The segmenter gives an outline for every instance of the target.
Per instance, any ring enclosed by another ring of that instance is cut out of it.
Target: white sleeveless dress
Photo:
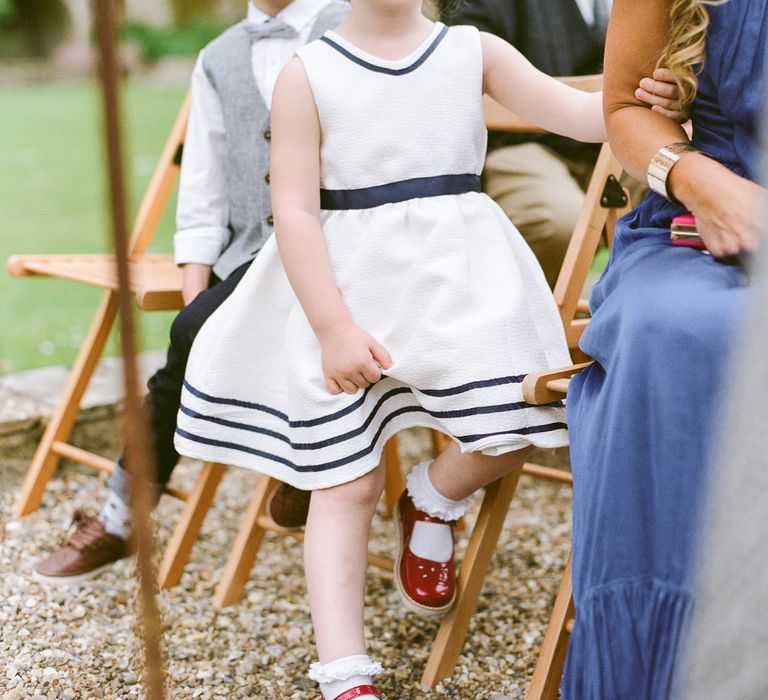
[[[299,50],[317,106],[321,128],[321,221],[335,280],[356,324],[374,336],[390,352],[394,363],[379,382],[354,394],[330,395],[323,385],[320,346],[287,279],[273,237],[265,245],[229,299],[204,323],[189,358],[176,437],[177,451],[191,457],[252,468],[303,489],[325,488],[352,480],[377,466],[386,440],[405,427],[428,426],[450,435],[463,450],[498,454],[530,445],[553,447],[568,444],[563,405],[532,407],[522,400],[523,375],[570,364],[558,311],[534,255],[501,209],[478,188],[487,143],[482,106],[482,53],[478,30],[463,26],[448,28],[438,22],[425,42],[408,57],[393,62],[367,54],[332,31]]]

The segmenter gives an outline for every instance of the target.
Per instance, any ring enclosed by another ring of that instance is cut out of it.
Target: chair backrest
[[[179,172],[190,107],[190,97],[187,95],[180,109],[175,122],[142,200],[132,231],[129,247],[130,256],[137,256],[145,252],[150,243],[167,203]]]
[[[578,350],[578,343],[588,320],[588,305],[581,295],[604,231],[610,245],[614,223],[630,206],[629,198],[618,182],[623,170],[606,142],[602,146],[592,173],[581,210],[554,290],[554,295],[561,316],[569,347],[577,360],[582,358]],[[545,130],[524,120],[486,96],[484,100],[486,125],[489,130],[523,133],[545,133]],[[576,88],[591,92],[602,90],[602,75],[590,75],[560,78],[561,81]]]

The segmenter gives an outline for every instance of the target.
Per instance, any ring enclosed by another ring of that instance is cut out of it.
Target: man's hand
[[[666,68],[659,68],[653,71],[653,77],[642,78],[635,92],[635,98],[651,106],[651,110],[682,124],[688,121],[688,115],[680,104],[680,93],[671,71]]]
[[[342,392],[353,394],[358,390],[378,381],[382,374],[381,370],[392,366],[392,361],[388,351],[369,334],[354,324],[350,323],[328,332],[319,338],[322,350],[322,367],[325,386],[331,394],[338,394]]]
[[[183,275],[182,282],[182,295],[185,306],[189,305],[197,296],[201,292],[207,289],[209,285],[212,270],[211,266],[194,263],[188,263],[182,266]]]

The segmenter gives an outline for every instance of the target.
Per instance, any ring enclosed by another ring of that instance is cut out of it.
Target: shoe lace
[[[104,538],[110,536],[104,531],[103,527],[96,516],[84,518],[78,518],[77,515],[73,524],[75,529],[67,538],[66,544],[80,551],[91,550],[100,546],[104,543]]]

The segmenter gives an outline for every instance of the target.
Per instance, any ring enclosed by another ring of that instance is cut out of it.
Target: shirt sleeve
[[[174,251],[176,264],[197,263],[213,266],[217,261],[230,239],[229,222],[229,192],[225,166],[226,158],[226,145],[224,123],[219,96],[203,70],[201,53],[194,69],[191,82],[191,107],[184,147],[180,176],[176,218],[177,231],[174,237]]]

